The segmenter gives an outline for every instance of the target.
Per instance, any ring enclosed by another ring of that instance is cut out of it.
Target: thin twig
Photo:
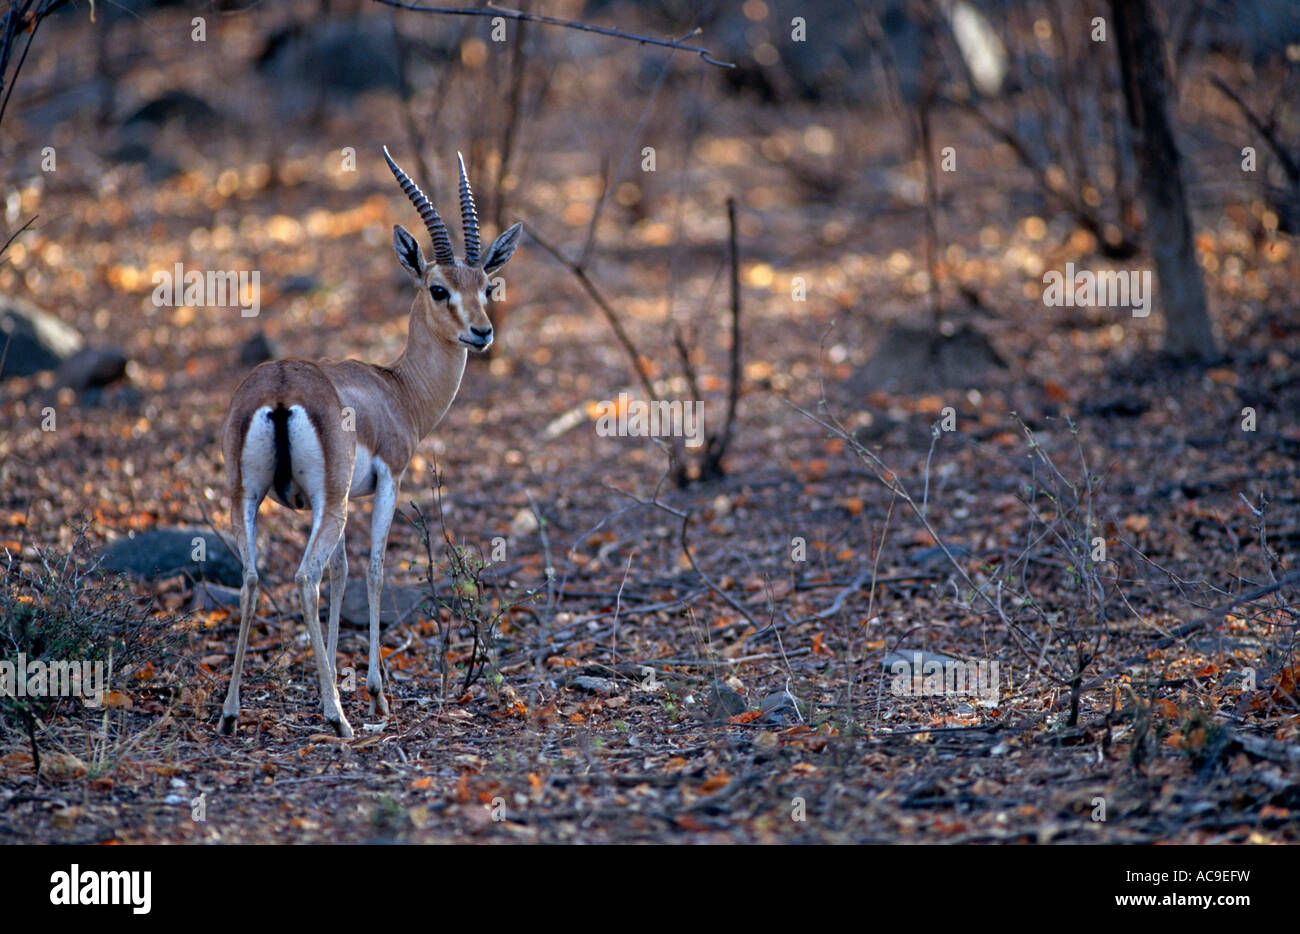
[[[729,230],[729,252],[731,299],[731,338],[728,398],[725,422],[721,435],[712,435],[709,440],[708,454],[701,479],[712,479],[723,476],[722,460],[731,441],[738,404],[741,378],[741,300],[736,220],[736,205],[734,197],[728,197],[726,204]]]
[[[677,509],[659,501],[657,497],[658,487],[654,498],[646,500],[616,487],[607,485],[609,489],[626,497],[641,505],[656,507],[680,519],[682,523],[679,538],[679,542],[683,552],[692,568],[700,579],[752,625],[756,630],[762,628],[747,608],[716,583],[702,570],[691,550],[688,540],[688,531],[691,514]]]
[[[1291,584],[1300,584],[1300,569],[1284,575],[1273,583],[1256,589],[1214,608],[1208,613],[1181,625],[1173,630],[1170,634],[1155,641],[1152,646],[1141,653],[1124,659],[1107,671],[1083,685],[1082,690],[1087,690],[1123,672],[1124,668],[1149,660],[1151,650],[1167,647],[1192,633],[1220,620],[1229,612],[1239,606],[1276,592]]]
[[[402,2],[398,0],[374,0],[380,4],[404,10],[442,15],[502,18],[525,22],[531,22],[571,29],[672,49],[697,53],[705,63],[724,68],[735,68],[735,64],[718,60],[712,57],[708,50],[702,47],[683,44],[685,40],[666,40],[634,34],[607,27],[601,27],[541,14],[511,10],[489,4],[482,8],[446,7],[427,6]],[[695,29],[683,39],[699,34],[702,30]]]
[[[34,215],[21,226],[7,239],[3,245],[0,245],[0,257],[4,254],[15,239],[32,225],[39,215]]]
[[[32,12],[32,2],[24,6],[11,5],[0,25],[4,32],[0,37],[0,89],[6,91],[0,105],[0,123],[2,121],[18,78],[40,25],[45,18],[65,4],[69,0],[43,0],[39,8]],[[13,45],[21,24],[29,35],[11,76],[6,75]]]
[[[1289,181],[1293,184],[1300,183],[1300,163],[1281,142],[1276,133],[1274,127],[1266,124],[1232,88],[1216,75],[1211,75],[1210,80],[1211,84],[1228,98],[1237,108],[1249,124],[1261,135],[1280,161]]]
[[[619,341],[630,359],[651,402],[659,402],[659,394],[655,391],[651,376],[645,364],[645,359],[637,349],[609,303],[596,287],[587,274],[584,267],[568,259],[554,246],[544,238],[530,225],[525,224],[525,229],[542,248],[571,272],[603,313]]]

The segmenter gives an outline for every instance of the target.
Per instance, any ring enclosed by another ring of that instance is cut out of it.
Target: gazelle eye
[[[430,286],[430,293],[433,300],[441,302],[442,301],[446,301],[450,296],[448,290],[437,284]]]

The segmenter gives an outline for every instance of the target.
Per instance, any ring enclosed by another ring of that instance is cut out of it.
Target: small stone
[[[901,663],[909,666],[913,675],[924,673],[925,666],[931,663],[935,663],[941,666],[947,663],[956,663],[962,660],[944,654],[915,649],[903,649],[892,652],[885,656],[881,663],[882,667],[885,671],[891,671],[895,665]]]
[[[242,585],[243,572],[240,560],[214,532],[193,528],[151,529],[115,542],[101,553],[100,570],[131,574],[150,580],[170,577],[183,572],[195,580],[210,580],[231,587]]]
[[[78,820],[82,819],[85,815],[84,809],[78,806],[69,806],[55,809],[51,814],[52,823],[56,826],[65,829],[70,828],[75,825]]]
[[[279,358],[279,350],[273,341],[263,333],[259,332],[243,344],[239,351],[239,361],[242,366],[253,367],[263,362]]]
[[[539,525],[536,515],[531,508],[525,507],[517,511],[511,522],[511,533],[516,536],[524,536],[532,534],[538,531]]]
[[[801,720],[800,711],[797,700],[785,690],[769,694],[762,700],[761,709],[763,713],[762,720],[765,724],[776,726],[783,726]]]
[[[320,288],[320,281],[314,276],[309,274],[292,276],[286,279],[281,287],[282,294],[286,295],[310,293]]]
[[[610,679],[586,675],[579,675],[569,680],[569,686],[579,688],[594,693],[609,695],[616,693],[617,689],[616,683]]]
[[[221,115],[204,100],[184,90],[171,89],[142,105],[122,122],[126,126],[139,125],[160,126],[176,119],[188,129],[195,129],[221,122]]]
[[[225,608],[235,608],[239,606],[240,600],[240,588],[228,587],[206,581],[201,581],[194,587],[194,609],[204,611]]]
[[[427,595],[422,587],[394,584],[386,581],[380,594],[380,625],[388,625],[413,613]],[[349,577],[341,604],[340,616],[343,621],[351,625],[364,627],[369,625],[369,601],[367,585],[364,577]],[[328,611],[329,602],[328,593],[322,603],[323,610]]]
[[[104,387],[124,378],[127,372],[128,356],[118,347],[84,348],[64,361],[59,368],[56,379],[59,384],[78,392]]]
[[[944,547],[937,545],[920,549],[911,553],[908,557],[908,563],[917,566],[924,566],[934,564],[938,564],[949,561],[948,553],[955,559],[962,560],[971,554],[970,549],[963,545],[955,543],[947,544],[948,554],[945,554]]]
[[[744,698],[740,693],[721,681],[715,681],[710,691],[706,711],[707,719],[718,722],[747,711],[748,706]]]
[[[82,338],[76,331],[27,302],[0,294],[0,355],[4,361],[0,376],[29,376],[39,372],[56,369],[82,347]]]

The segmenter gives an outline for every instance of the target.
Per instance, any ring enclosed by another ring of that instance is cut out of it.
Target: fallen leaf
[[[1135,534],[1141,534],[1147,532],[1150,528],[1150,521],[1149,517],[1138,514],[1131,514],[1123,520],[1123,526],[1126,530]]]
[[[116,691],[109,691],[104,696],[103,701],[106,706],[111,708],[132,709],[134,705],[132,699],[126,694]]]
[[[84,762],[74,755],[56,751],[42,753],[40,767],[41,774],[53,780],[71,780],[83,777],[87,774],[87,767]]]
[[[692,832],[707,832],[712,829],[702,823],[692,815],[688,814],[684,814],[675,818],[674,822],[680,829]]]

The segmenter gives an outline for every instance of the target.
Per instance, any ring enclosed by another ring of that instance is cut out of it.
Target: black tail
[[[290,412],[286,406],[280,404],[267,414],[274,426],[275,462],[273,485],[283,502],[289,502],[289,488],[292,478],[289,440],[287,423]]]

